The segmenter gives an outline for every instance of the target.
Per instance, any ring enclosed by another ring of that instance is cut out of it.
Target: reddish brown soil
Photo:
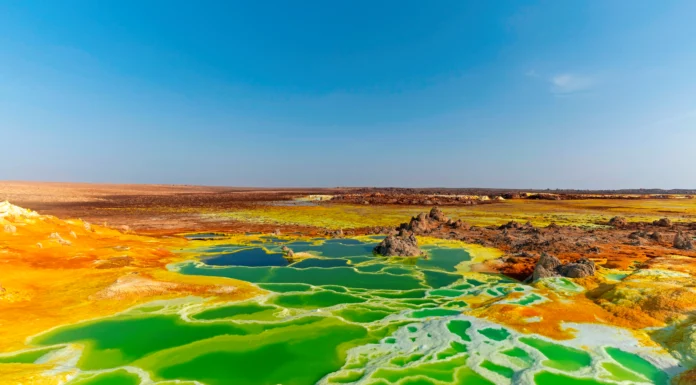
[[[326,230],[318,227],[286,226],[240,222],[218,218],[207,222],[200,212],[218,212],[230,209],[287,200],[306,195],[338,195],[343,197],[339,202],[397,200],[396,204],[418,202],[434,199],[426,194],[444,193],[462,193],[456,190],[438,191],[425,191],[406,189],[358,189],[338,188],[268,189],[167,185],[130,185],[18,182],[0,182],[0,200],[8,200],[17,205],[62,218],[80,218],[95,223],[118,227],[125,226],[141,233],[162,234],[203,231],[234,232],[271,232],[277,229],[284,233],[323,234]],[[676,250],[671,244],[675,235],[680,230],[690,235],[696,234],[696,223],[682,223],[663,227],[648,223],[633,223],[620,227],[609,226],[601,229],[550,226],[542,228],[512,223],[502,227],[472,227],[460,222],[435,221],[415,231],[418,234],[453,239],[495,247],[507,252],[506,256],[490,264],[490,268],[519,279],[529,276],[540,253],[545,252],[555,255],[565,262],[588,256],[603,266],[624,269],[636,264],[649,263],[653,259],[674,254],[696,257],[696,250]],[[388,233],[396,230],[389,228],[357,229],[355,233]],[[654,240],[648,235],[656,231],[662,234],[662,240]],[[437,202],[457,199],[437,197]]]
[[[273,201],[283,201],[312,194],[333,194],[338,191],[334,189],[252,188],[239,188],[175,185],[133,185],[29,182],[0,182],[0,201],[7,200],[16,205],[61,218],[79,218],[95,223],[118,227],[125,226],[140,232],[166,234],[201,231],[242,232],[270,232],[280,227],[273,225],[242,223],[231,220],[204,221],[199,214],[208,211],[212,212],[258,204],[266,204]],[[311,233],[319,233],[322,229],[297,226],[280,226],[282,232],[301,231]]]
[[[673,247],[673,241],[678,231],[682,231],[691,238],[696,231],[696,223],[680,223],[667,226],[650,223],[630,223],[620,227],[610,226],[603,228],[584,228],[572,226],[559,226],[535,227],[530,224],[521,224],[513,221],[501,226],[479,227],[471,226],[458,220],[447,218],[441,213],[434,209],[430,214],[424,213],[395,229],[382,227],[367,229],[367,233],[393,234],[402,229],[416,234],[448,239],[454,239],[496,248],[506,252],[505,256],[487,263],[490,269],[520,280],[524,280],[531,275],[541,253],[545,252],[556,256],[564,262],[571,262],[583,257],[592,259],[602,267],[626,270],[646,264],[650,264],[652,260],[676,254],[689,257],[696,258],[696,250],[683,250]],[[662,237],[657,241],[650,235],[656,232]]]

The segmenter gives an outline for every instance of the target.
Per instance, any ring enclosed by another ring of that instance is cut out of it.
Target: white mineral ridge
[[[5,202],[0,202],[0,218],[4,218],[9,216],[18,217],[28,218],[33,217],[37,217],[40,215],[35,212],[12,204],[7,201],[3,201]]]

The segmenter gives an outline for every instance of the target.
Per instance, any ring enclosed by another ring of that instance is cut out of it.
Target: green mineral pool
[[[67,385],[141,385],[150,384],[263,385],[360,384],[369,385],[524,384],[549,385],[554,384],[586,385],[631,383],[667,385],[670,377],[660,368],[629,349],[636,341],[616,339],[616,344],[548,340],[541,336],[526,334],[473,316],[483,301],[505,301],[511,306],[533,306],[544,299],[534,288],[495,274],[467,273],[464,268],[471,259],[466,247],[427,246],[428,260],[379,257],[371,253],[379,238],[295,241],[291,239],[250,235],[247,243],[202,247],[200,258],[169,267],[180,274],[228,277],[248,281],[264,290],[260,296],[240,302],[210,303],[194,298],[146,304],[116,315],[57,328],[30,338],[26,350],[0,354],[0,366],[48,362],[54,364],[57,372],[74,369],[77,373]],[[280,249],[284,245],[313,256],[299,260],[284,259]],[[572,285],[562,281],[564,291]]]

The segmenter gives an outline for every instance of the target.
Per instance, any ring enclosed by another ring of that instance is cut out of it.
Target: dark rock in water
[[[625,217],[620,216],[616,216],[612,218],[611,218],[609,222],[609,224],[615,227],[623,227],[627,225],[627,221]]]
[[[285,244],[281,249],[285,257],[285,258],[290,259],[294,258],[294,251],[287,246]]]
[[[384,256],[418,256],[422,254],[421,250],[419,249],[417,240],[414,234],[409,232],[408,233],[402,230],[396,235],[389,235],[377,246],[373,250],[374,253]]]
[[[594,276],[595,272],[595,266],[594,262],[586,258],[582,258],[574,263],[570,263],[559,267],[560,274],[566,277],[573,278],[579,278],[591,276]]]
[[[682,250],[692,250],[693,248],[693,242],[691,238],[688,234],[684,234],[681,230],[675,236],[673,243],[673,247]]]
[[[595,275],[595,263],[586,258],[582,258],[574,262],[563,265],[557,257],[544,253],[542,253],[536,265],[531,278],[534,281],[544,278],[557,277],[562,276],[570,278],[580,278]]]
[[[672,223],[670,219],[668,218],[662,218],[653,222],[653,225],[663,227],[671,227],[672,225]]]
[[[436,207],[433,207],[429,213],[429,217],[434,220],[440,222],[447,222],[449,219],[440,208]]]

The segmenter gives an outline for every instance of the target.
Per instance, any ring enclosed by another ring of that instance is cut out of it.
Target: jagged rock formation
[[[673,243],[673,247],[682,250],[692,250],[693,248],[693,242],[691,238],[688,234],[684,234],[681,230],[675,235]]]
[[[427,234],[439,230],[443,230],[448,228],[453,229],[467,230],[471,227],[460,220],[455,221],[447,217],[441,209],[437,207],[433,207],[428,214],[422,213],[412,218],[409,223],[403,223],[396,229],[400,231],[403,230],[413,232],[416,234]]]
[[[591,276],[594,276],[595,272],[595,266],[594,262],[586,258],[579,258],[576,262],[563,265],[559,268],[560,275],[570,278],[579,278]]]
[[[538,261],[533,273],[532,280],[535,281],[539,279],[553,277],[560,275],[555,271],[561,266],[561,262],[555,257],[546,253],[542,253]]]
[[[421,250],[419,249],[417,240],[415,236],[412,232],[407,232],[402,230],[396,235],[389,235],[378,245],[373,250],[374,253],[384,256],[418,256],[422,254]]]
[[[571,278],[579,278],[591,276],[595,275],[595,263],[586,258],[582,258],[574,262],[563,265],[559,259],[547,253],[542,253],[535,267],[532,277],[532,281],[537,281],[538,279],[561,276]]]
[[[683,222],[672,223],[672,227],[661,227],[649,222],[629,222],[621,216],[615,218],[610,222],[616,226],[602,227],[560,226],[552,223],[545,227],[514,221],[500,225],[480,226],[473,226],[454,218],[446,218],[437,208],[416,216],[396,228],[376,227],[366,229],[366,233],[373,234],[396,235],[399,231],[411,231],[417,236],[422,235],[465,242],[500,249],[506,254],[502,257],[484,263],[487,267],[519,280],[524,280],[533,275],[537,260],[542,252],[557,256],[564,261],[574,262],[583,255],[602,260],[607,259],[601,265],[606,268],[627,269],[636,263],[649,263],[657,256],[675,253],[672,243],[677,231],[683,231],[686,237],[696,231],[696,222],[687,223]],[[680,254],[696,257],[696,247],[682,250]],[[573,275],[576,268],[565,272]],[[581,275],[591,272],[590,270],[577,273]],[[606,220],[597,224],[608,225]],[[688,244],[689,238],[682,243]]]
[[[429,214],[429,218],[435,221],[441,222],[445,222],[449,221],[449,219],[440,208],[436,207],[433,207],[430,212]]]

